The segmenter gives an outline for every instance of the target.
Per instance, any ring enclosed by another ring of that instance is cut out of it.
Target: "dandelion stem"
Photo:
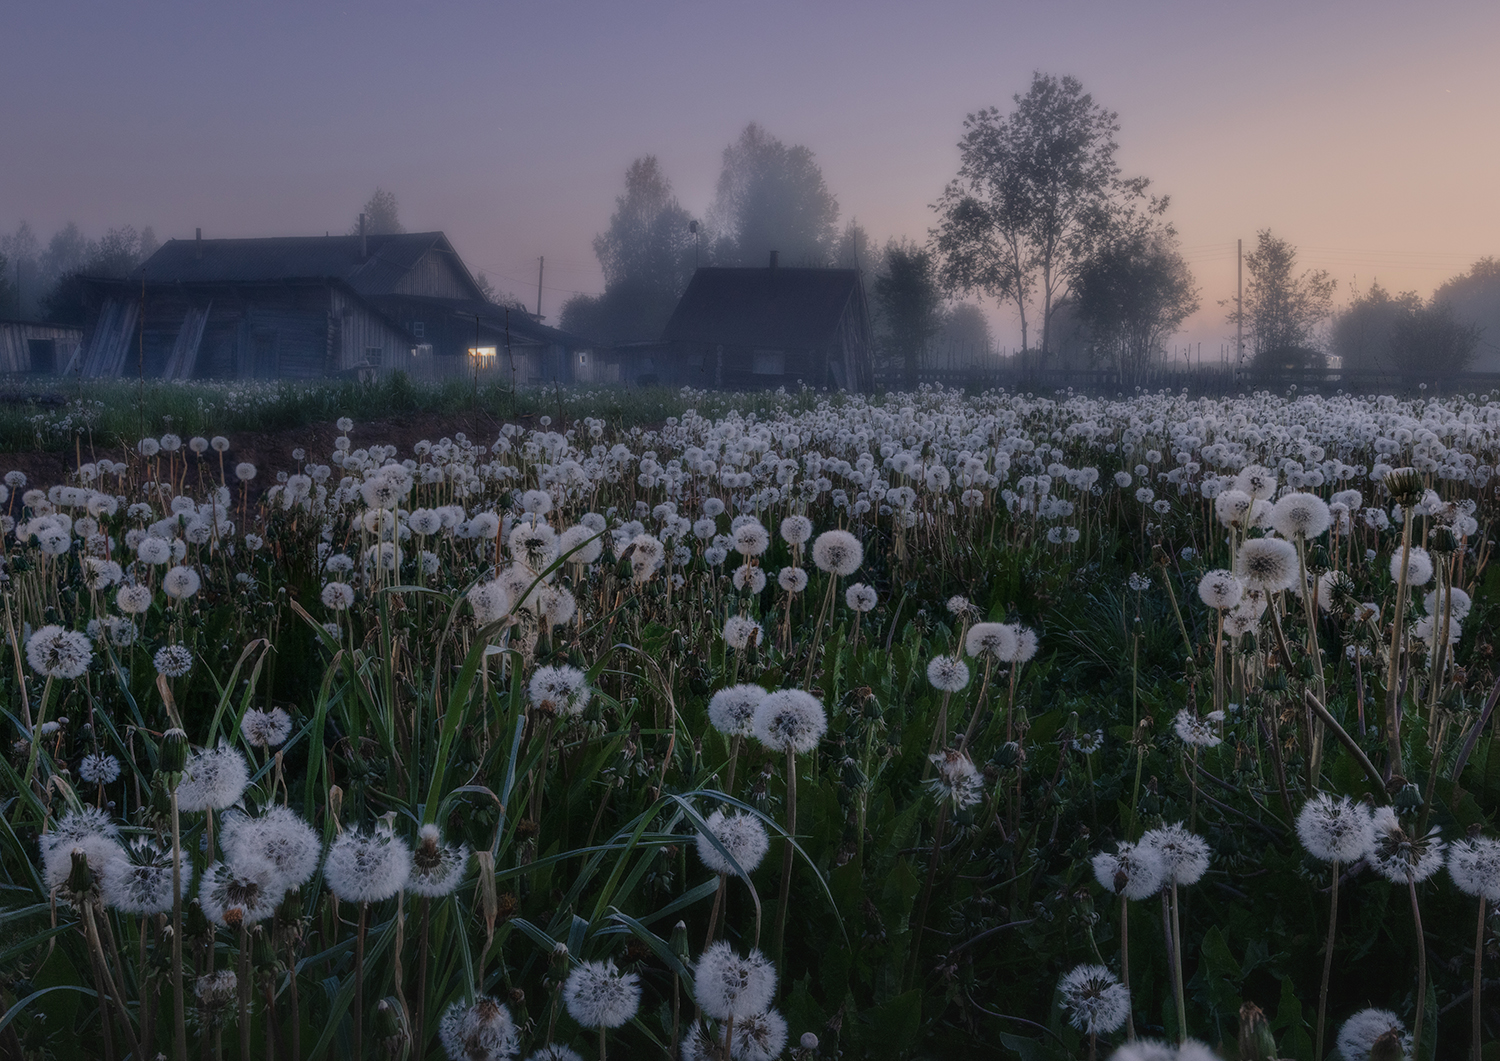
[[[1340,869],[1339,861],[1333,861],[1332,866],[1332,883],[1329,927],[1325,947],[1325,956],[1320,990],[1315,1043],[1315,1057],[1322,1059],[1325,1055],[1324,1051],[1327,999],[1336,934]]]
[[[368,903],[360,902],[359,908],[355,949],[355,989],[353,1001],[353,1036],[354,1046],[353,1057],[358,1058],[364,1057],[362,1046],[363,1034],[364,956]]]
[[[247,1061],[250,1057],[250,1006],[251,996],[249,930],[247,923],[242,916],[238,931],[239,943],[237,988],[239,1056]],[[271,1029],[267,1028],[268,1036]]]
[[[1419,1059],[1422,1055],[1422,1040],[1421,1035],[1425,1012],[1427,976],[1425,939],[1414,878],[1408,875],[1408,886],[1413,915],[1416,940],[1418,972],[1418,987],[1416,1011],[1413,1027],[1413,1056]]]
[[[172,881],[173,891],[171,961],[171,977],[174,1007],[174,1061],[187,1061],[186,1015],[182,969],[182,935],[183,929],[182,906],[182,858],[179,804],[176,786],[172,785],[170,796],[170,812],[172,836]],[[291,973],[295,977],[295,967]]]
[[[1175,879],[1171,885],[1171,932],[1173,948],[1173,963],[1174,991],[1179,1033],[1179,1045],[1187,1040],[1188,1035],[1185,1002],[1178,890]]]
[[[1479,898],[1479,905],[1473,968],[1472,999],[1472,1049],[1474,1061],[1482,1061],[1482,1040],[1481,973],[1487,899],[1482,893]]]
[[[1122,892],[1120,896],[1121,914],[1120,954],[1121,970],[1121,981],[1128,995],[1130,987],[1129,962],[1128,907],[1129,898]],[[1133,1017],[1133,999],[1127,1010],[1127,1039],[1132,1041],[1136,1038]]]
[[[1386,708],[1385,735],[1387,747],[1389,772],[1394,775],[1403,775],[1402,752],[1400,735],[1399,682],[1404,615],[1406,608],[1412,522],[1412,508],[1409,503],[1403,506],[1403,529],[1401,545],[1401,556],[1386,677]]]
[[[796,752],[789,743],[787,749],[786,809],[787,831],[783,846],[783,869],[775,932],[775,950],[777,966],[782,966],[784,954],[784,936],[794,853],[793,840],[796,830],[797,809],[796,796]]]

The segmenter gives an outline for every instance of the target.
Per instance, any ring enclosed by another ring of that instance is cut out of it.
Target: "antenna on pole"
[[[544,256],[539,256],[538,288],[537,299],[537,307],[536,314],[539,320],[542,319],[541,308],[544,261]]]

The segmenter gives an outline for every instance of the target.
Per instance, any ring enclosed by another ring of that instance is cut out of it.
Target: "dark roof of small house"
[[[507,316],[507,309],[504,305],[476,300],[449,299],[432,296],[403,296],[398,296],[403,304],[417,304],[430,305],[437,311],[450,313],[462,318],[478,317],[482,326],[502,333],[508,325],[512,337],[531,342],[560,345],[571,349],[591,347],[591,343],[578,335],[545,325],[529,312],[512,308]]]
[[[33,319],[5,317],[0,317],[0,326],[22,327],[71,332],[76,332],[81,336],[83,329],[82,325],[63,324]]]
[[[860,272],[851,269],[779,268],[698,268],[664,330],[663,340],[781,349],[804,349],[824,346],[834,339],[841,319],[860,286]]]
[[[359,235],[228,239],[176,239],[165,242],[143,265],[147,281],[175,283],[248,283],[303,279],[341,280],[365,298],[389,293],[427,252],[435,248],[458,257],[442,232],[367,235],[367,256],[361,257]]]

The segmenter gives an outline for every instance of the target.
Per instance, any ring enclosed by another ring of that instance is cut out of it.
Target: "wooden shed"
[[[51,374],[61,371],[72,359],[83,338],[83,328],[44,322],[0,318],[0,373],[28,373]]]
[[[773,251],[769,268],[699,268],[665,328],[662,344],[649,354],[650,365],[643,363],[635,376],[643,382],[739,389],[756,389],[799,385],[867,392],[872,387],[871,332],[867,303],[860,272],[852,269],[781,268]]]

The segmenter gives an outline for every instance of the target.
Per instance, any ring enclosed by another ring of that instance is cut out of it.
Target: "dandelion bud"
[[[75,847],[71,852],[71,870],[67,884],[68,889],[74,893],[80,895],[86,893],[93,884],[93,874],[90,868],[87,852],[82,847]]]
[[[673,955],[685,964],[689,961],[690,954],[687,927],[684,921],[679,920],[673,929],[669,943]]]
[[[169,787],[176,788],[186,762],[188,751],[188,743],[186,733],[180,728],[168,729],[164,736],[160,759],[161,770],[168,778]]]
[[[567,977],[569,961],[569,949],[565,943],[559,942],[554,945],[550,960],[553,974],[559,982]]]
[[[388,996],[380,1000],[376,1007],[375,1022],[376,1037],[391,1051],[391,1056],[397,1056],[401,1051],[401,1046],[408,1037],[405,1015],[397,1000]]]
[[[1246,1002],[1240,1007],[1239,1054],[1241,1061],[1275,1061],[1277,1054],[1275,1041],[1263,1011],[1252,1002]]]
[[[817,1050],[819,1043],[819,1038],[812,1032],[806,1032],[801,1035],[799,1042],[803,1050],[813,1051]]]

